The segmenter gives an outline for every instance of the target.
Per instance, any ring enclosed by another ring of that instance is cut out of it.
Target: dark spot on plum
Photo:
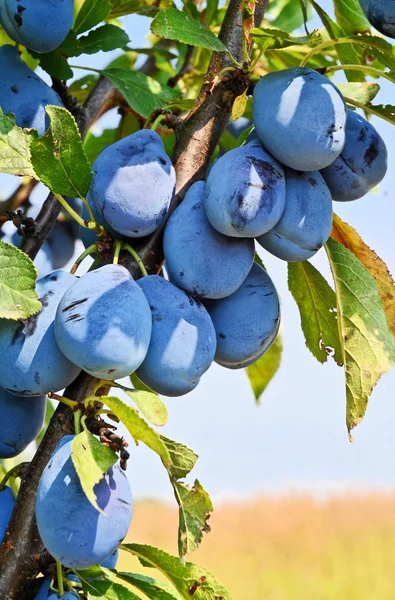
[[[318,184],[317,180],[313,177],[309,177],[308,180],[310,184],[314,187],[316,187]]]
[[[273,293],[275,292],[271,292],[263,295],[266,297],[267,297],[275,294]]]
[[[56,281],[58,280],[58,276],[56,275],[52,275],[49,277],[50,281]]]
[[[263,347],[265,345],[267,338],[263,338],[260,343],[260,347]]]
[[[226,339],[226,335],[222,333],[219,333],[218,335],[220,338],[225,340]]]
[[[157,308],[153,305],[150,305],[150,307],[151,311],[155,311],[156,309]]]
[[[124,498],[118,497],[117,499],[119,502],[128,506],[131,504],[123,499]]]
[[[85,317],[77,313],[78,314],[73,314],[68,317],[65,322],[75,321],[78,322],[84,320]]]
[[[82,304],[88,300],[88,298],[83,298],[85,299],[78,300],[72,303],[63,309],[62,312],[66,312],[72,309],[81,304]]]
[[[40,384],[41,379],[40,376],[39,372],[37,371],[35,371],[34,375],[34,379],[37,384]]]
[[[367,128],[363,127],[360,131],[358,138],[358,141],[361,142],[365,141],[365,140],[367,136]]]
[[[25,9],[26,11],[26,8],[20,5],[17,7],[17,11],[13,16],[14,20],[19,28],[20,27],[24,24],[23,23],[22,14]]]
[[[37,328],[38,319],[42,311],[32,316],[27,319],[22,321],[23,325],[23,333],[26,337],[30,336],[34,334]],[[43,308],[48,307],[48,298],[54,294],[53,290],[49,292],[39,299]],[[16,341],[21,332],[20,330],[17,334],[15,330],[12,341],[12,345]]]
[[[179,274],[180,277],[184,277],[185,274],[184,271],[180,271]]]
[[[263,183],[259,184],[260,183],[253,183],[249,182],[248,185],[250,187],[254,187],[261,190],[265,191],[269,188]]]
[[[377,158],[379,153],[377,142],[375,138],[369,146],[364,155],[364,162],[370,167]]]
[[[191,210],[195,211],[200,209],[200,204],[198,201],[197,203],[193,205]]]
[[[11,88],[10,88],[13,93],[16,94],[19,92],[19,89],[17,85],[12,85]]]
[[[160,157],[159,156],[157,160],[161,163],[159,164],[166,165],[166,160],[164,158]]]
[[[333,123],[328,127],[327,131],[327,135],[332,139],[333,138],[333,134],[336,128],[334,123]]]
[[[260,178],[266,182],[266,186],[270,188],[275,185],[278,181],[283,179],[283,175],[278,171],[274,165],[269,162],[264,160],[260,160],[253,156],[249,156],[247,157],[255,168]]]
[[[109,369],[108,368],[107,373],[110,374],[116,371],[116,369]]]

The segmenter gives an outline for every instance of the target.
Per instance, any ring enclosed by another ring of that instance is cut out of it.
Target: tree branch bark
[[[231,64],[225,53],[214,53],[209,68],[206,79],[195,107],[184,121],[181,128],[176,131],[176,144],[172,159],[175,167],[177,178],[176,193],[171,206],[171,212],[179,205],[188,189],[194,182],[205,178],[211,157],[228,122],[232,105],[236,97],[246,89],[248,83],[243,73],[233,70],[230,76],[214,85],[220,71]],[[61,404],[53,416],[46,433],[34,458],[24,474],[15,509],[0,552],[0,600],[23,600],[30,582],[39,572],[42,567],[40,558],[45,551],[37,530],[35,520],[35,497],[39,479],[58,441],[67,431],[67,425],[72,415],[71,410]],[[231,0],[221,28],[220,38],[238,61],[242,62],[242,43],[241,0]],[[24,240],[23,250],[34,258],[53,226],[60,211],[60,206],[51,194],[45,202],[37,218],[38,229],[35,235]],[[86,135],[90,125],[101,107],[113,90],[111,83],[102,77],[84,105],[84,112],[77,116],[82,138]],[[162,241],[163,227],[136,247],[149,272],[158,272],[163,260]],[[91,393],[97,380],[82,372],[78,379],[65,391],[65,396],[81,402]],[[269,0],[258,0],[256,7],[255,22],[259,27]],[[135,278],[139,277],[137,266],[133,261],[126,265]]]

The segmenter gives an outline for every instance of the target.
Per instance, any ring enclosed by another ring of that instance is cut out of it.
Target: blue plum
[[[42,308],[40,312],[22,322],[18,322],[0,319],[0,386],[15,394],[23,396],[40,396],[51,391],[56,392],[66,387],[79,375],[80,369],[64,356],[56,343],[54,331],[54,321],[57,307],[64,293],[76,279],[66,271],[55,271],[38,280],[36,288],[38,296],[42,303]]]
[[[286,167],[286,202],[284,212],[280,220],[272,230],[256,239],[263,247],[276,256],[290,262],[298,262],[312,256],[325,244],[330,235],[333,215],[331,194],[320,172],[295,171]]]
[[[272,230],[266,234],[257,238],[257,242],[266,250],[278,258],[288,262],[302,262],[309,259],[315,255],[317,251],[315,250],[306,250],[287,240],[286,240]]]
[[[157,392],[169,396],[178,396],[186,394],[197,386],[201,377],[209,368],[214,358],[216,343],[215,331],[209,315],[203,305],[197,300],[161,277],[153,275],[142,278],[138,282],[147,298],[151,307],[153,323],[151,341],[146,358],[136,372],[141,381]]]
[[[100,566],[110,569],[115,569],[118,559],[119,553],[118,548],[113,553],[108,556],[105,560],[100,563]]]
[[[332,164],[322,171],[325,180],[331,192],[333,199],[339,201],[352,201],[360,198],[381,182],[387,171],[387,150],[384,142],[373,125],[355,111],[349,110],[346,129],[346,143],[341,154]]]
[[[47,600],[49,596],[50,593],[52,593],[50,589],[51,581],[52,581],[50,577],[45,577],[37,594],[35,597],[35,600]]]
[[[360,0],[361,7],[366,17],[372,26],[383,34],[392,38],[395,38],[395,4],[393,0]]]
[[[121,234],[112,228],[105,220],[101,214],[95,206],[92,201],[89,193],[88,192],[87,199],[92,210],[96,223],[104,227],[107,232],[113,239],[126,241],[127,237]],[[87,248],[98,241],[98,237],[95,231],[84,227],[79,226],[80,237],[85,247]],[[87,209],[85,205],[83,205],[82,212],[82,218],[85,220],[89,220],[89,214]]]
[[[80,597],[79,596],[77,592],[66,591],[62,596],[57,595],[59,594],[55,592],[53,592],[48,596],[48,600],[77,600],[75,599]]]
[[[75,247],[75,239],[73,233],[71,224],[67,222],[57,221],[50,234],[47,240],[47,243],[52,252],[53,260],[52,259],[53,269],[60,269],[66,265],[71,260],[74,255]]]
[[[142,291],[130,274],[124,267],[117,265],[105,265],[99,269],[89,272],[73,284],[65,293],[59,304],[55,321],[55,336],[60,349],[73,362],[92,375],[104,379],[117,379],[131,374],[142,363],[148,350],[151,335],[152,319],[149,305]]]
[[[282,166],[262,148],[259,142],[256,140],[228,152],[214,163],[211,169],[207,180],[205,204],[205,209],[207,217],[213,227],[222,234],[232,237],[256,237],[272,229],[281,217],[285,204],[285,178]]]
[[[0,0],[0,23],[10,38],[19,44],[21,44],[34,51],[44,53],[50,52],[56,48],[64,41],[72,26],[74,15],[74,0]]]
[[[0,546],[4,538],[8,525],[15,503],[14,496],[10,487],[6,485],[0,492]]]
[[[38,486],[36,502],[36,514],[38,529],[43,542],[50,554],[65,566],[70,568],[81,569],[99,564],[115,551],[128,532],[132,516],[132,496],[130,486],[125,474],[117,464],[108,471],[94,489],[98,505],[105,515],[95,509],[86,497],[80,483],[71,458],[73,436],[67,436],[60,441],[42,475]]]
[[[345,142],[346,108],[344,100],[338,89],[325,77],[314,70],[307,68],[291,68],[267,74],[261,78],[254,89],[253,120],[257,134],[267,150],[283,164],[296,170],[307,171],[315,171],[323,169],[333,162],[340,154]]]
[[[165,152],[163,143],[158,133],[145,128],[107,147],[98,157],[92,166],[94,175],[90,193],[95,206],[107,223],[120,233],[129,237],[140,237],[150,234],[158,228],[165,218],[175,190],[175,172],[170,160]]]
[[[277,337],[280,321],[280,307],[278,295],[271,279],[265,270],[255,262],[249,274],[239,289],[232,295],[220,300],[214,300],[204,301],[215,327],[217,338],[217,348],[215,356],[215,362],[229,369],[237,369],[245,367],[257,361],[270,347]]]
[[[41,396],[29,398],[23,397],[19,397],[0,388],[0,415],[1,419],[0,440],[0,457],[1,459],[14,457],[21,453],[37,436],[40,432],[44,422],[46,406],[46,396]]]
[[[166,263],[166,267],[170,280],[178,286],[193,294],[208,298],[221,298],[231,294],[240,286],[250,271],[254,258],[254,239],[242,239],[225,236],[212,227],[207,218],[204,207],[205,190],[206,184],[202,181],[191,186],[182,203],[171,216],[165,228],[163,247]]]
[[[9,45],[5,45],[0,48],[0,106],[5,114],[11,113],[15,114],[15,121],[18,126],[25,128],[35,128],[41,137],[48,128],[50,120],[45,110],[46,105],[63,106],[59,96],[22,61],[16,48]]]

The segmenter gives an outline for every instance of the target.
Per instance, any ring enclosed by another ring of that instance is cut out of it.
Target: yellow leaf
[[[356,230],[335,214],[334,213],[333,226],[331,237],[340,243],[352,252],[359,259],[374,278],[377,283],[391,333],[395,338],[395,284],[386,264],[374,251],[365,244]]]
[[[245,111],[247,103],[247,90],[245,90],[245,92],[236,98],[232,108],[232,120],[235,121],[242,117]]]

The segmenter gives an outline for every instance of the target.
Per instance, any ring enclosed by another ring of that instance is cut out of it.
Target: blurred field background
[[[199,550],[190,556],[190,560],[207,568],[231,593],[234,600],[393,600],[395,596],[395,494],[374,493],[370,494],[335,496],[325,500],[315,499],[307,495],[261,496],[247,502],[219,502],[211,520],[212,532],[206,536]],[[173,554],[177,554],[177,512],[172,506],[154,501],[137,501],[135,508],[135,517],[127,541],[156,545]],[[127,553],[121,552],[118,570],[141,572],[156,578],[159,572],[149,569],[144,569]]]

